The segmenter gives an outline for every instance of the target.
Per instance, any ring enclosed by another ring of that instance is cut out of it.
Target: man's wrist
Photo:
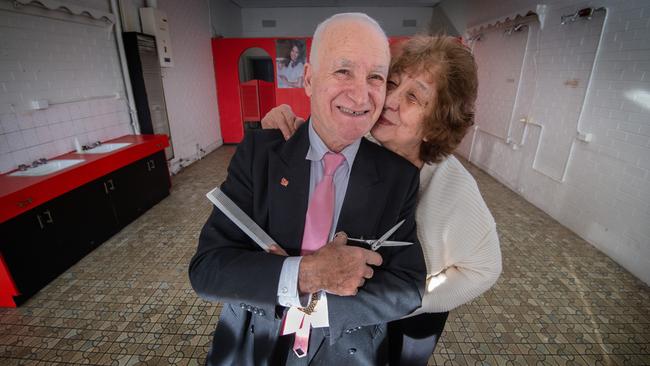
[[[303,257],[300,263],[298,277],[298,290],[301,295],[314,293],[319,291],[321,289],[318,282],[318,276],[314,268],[314,259],[315,259],[313,255],[308,255]]]

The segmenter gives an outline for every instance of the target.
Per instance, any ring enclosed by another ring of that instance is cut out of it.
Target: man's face
[[[386,81],[390,58],[390,54],[385,38],[369,25],[362,22],[348,20],[334,23],[329,25],[321,40],[317,54],[316,65],[307,64],[305,68],[305,92],[311,99],[311,118],[316,131],[331,150],[339,151],[367,133],[378,118],[382,110],[386,92]]]

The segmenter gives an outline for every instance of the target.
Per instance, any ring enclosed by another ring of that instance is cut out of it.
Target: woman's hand
[[[269,111],[263,118],[261,122],[262,128],[267,129],[280,129],[285,139],[288,140],[295,132],[299,126],[303,124],[305,120],[295,115],[289,105],[283,104],[276,107]]]

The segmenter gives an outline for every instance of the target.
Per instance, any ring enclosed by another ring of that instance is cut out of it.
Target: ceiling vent
[[[415,19],[403,19],[402,26],[405,27],[416,27],[417,25],[417,20]]]
[[[262,20],[262,27],[265,28],[275,28],[276,26],[276,20]]]

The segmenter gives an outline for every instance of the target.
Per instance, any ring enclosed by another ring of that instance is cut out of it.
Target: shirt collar
[[[309,121],[309,138],[310,146],[305,159],[312,161],[320,161],[326,153],[330,151],[314,129],[311,119]],[[361,139],[360,137],[351,144],[344,148],[341,152],[344,156],[349,167],[351,168],[360,145]]]

